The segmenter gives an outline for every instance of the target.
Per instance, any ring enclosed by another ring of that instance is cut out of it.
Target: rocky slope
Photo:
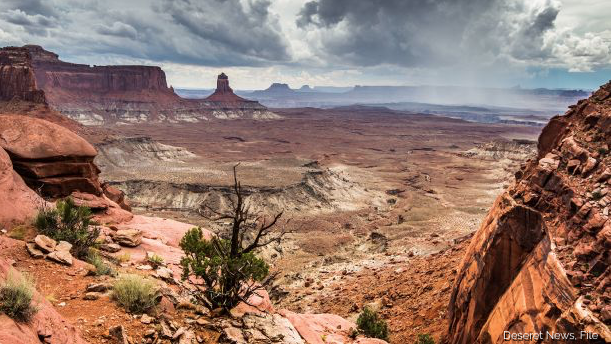
[[[543,333],[542,342],[553,342],[546,332],[567,336],[556,342],[610,342],[610,83],[603,86],[588,99],[580,101],[563,116],[554,117],[544,129],[538,140],[538,155],[536,159],[528,160],[516,174],[516,181],[495,203],[472,240],[458,271],[451,295],[447,343],[504,343],[504,330],[513,333]],[[587,339],[582,331],[598,335],[599,340]]]
[[[258,309],[242,304],[232,311],[232,318],[214,316],[190,302],[189,293],[199,287],[197,282],[179,280],[181,251],[178,245],[180,239],[193,225],[167,219],[133,215],[116,203],[126,201],[120,192],[98,182],[98,169],[92,161],[98,152],[82,138],[67,129],[43,120],[20,115],[0,115],[0,190],[5,197],[0,198],[0,223],[8,229],[8,235],[12,236],[24,227],[28,230],[19,236],[26,242],[6,237],[7,230],[0,231],[0,280],[4,280],[11,266],[19,271],[26,271],[36,278],[36,286],[41,292],[35,294],[34,301],[38,311],[31,322],[19,323],[0,313],[0,342],[24,344],[45,343],[105,343],[115,341],[122,343],[149,342],[206,343],[344,343],[381,344],[385,341],[360,337],[351,340],[350,335],[355,324],[333,314],[300,314],[274,309],[266,293],[250,301]],[[101,226],[100,251],[113,262],[123,262],[114,267],[120,273],[137,272],[156,279],[161,297],[157,318],[146,315],[135,317],[118,308],[111,299],[112,277],[91,275],[92,266],[71,256],[70,244],[53,240],[32,232],[31,219],[44,201],[25,185],[24,178],[33,186],[41,185],[49,199],[65,195],[71,195],[76,203],[90,207]],[[147,264],[147,257],[155,253],[163,258],[163,267],[154,268]],[[205,230],[205,238],[213,235]]]
[[[279,117],[257,102],[244,99],[234,95],[225,76],[226,89],[216,90],[224,95],[201,100],[185,99],[175,94],[173,88],[167,86],[165,74],[161,68],[153,66],[92,66],[61,61],[56,54],[45,50],[41,46],[27,45],[23,47],[7,47],[0,50],[0,100],[8,100],[17,97],[23,100],[45,102],[65,115],[85,125],[120,124],[151,122],[194,122],[215,119],[235,119],[239,118],[272,119]]]

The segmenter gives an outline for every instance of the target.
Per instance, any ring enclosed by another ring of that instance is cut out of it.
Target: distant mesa
[[[304,85],[297,90],[297,91],[302,92],[314,92],[315,90],[308,85]]]
[[[168,86],[164,71],[158,66],[126,65],[92,66],[61,61],[58,55],[36,45],[26,45],[22,47],[10,47],[0,48],[0,101],[17,100],[47,104],[64,115],[85,125],[126,124],[160,122],[196,122],[214,119],[274,119],[280,117],[256,101],[248,100],[235,95],[229,85],[228,77],[223,72],[219,75],[215,92],[206,99],[185,99],[176,94],[173,88]]]
[[[274,83],[266,90],[283,91],[292,91],[287,83]]]
[[[296,94],[297,92],[289,87],[289,85],[285,83],[272,83],[267,89],[255,91],[250,94],[254,97],[260,97],[264,98],[269,97],[277,97],[290,96]]]

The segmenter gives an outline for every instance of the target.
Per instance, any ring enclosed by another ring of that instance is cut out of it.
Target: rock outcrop
[[[546,335],[570,336],[554,342],[583,343],[593,342],[593,337],[587,339],[586,332],[599,337],[595,342],[610,343],[610,82],[587,99],[580,101],[564,115],[552,118],[539,137],[537,159],[528,161],[516,175],[516,182],[498,198],[472,240],[458,271],[449,306],[449,329],[446,343],[504,343],[504,333],[542,333],[542,342],[546,343],[555,341]]]
[[[14,223],[22,223],[33,217],[36,213],[38,207],[45,203],[37,194],[26,185],[20,175],[13,170],[13,165],[9,156],[0,145],[0,226],[4,227]]]
[[[76,191],[85,192],[101,196],[102,191],[98,178],[99,169],[92,162],[97,153],[94,147],[76,134],[65,128],[47,121],[20,115],[0,115],[0,145],[10,156],[14,169],[32,189],[39,190],[43,196],[52,198],[65,197]]]
[[[86,125],[143,123],[148,122],[195,122],[213,119],[231,119],[238,118],[271,119],[280,117],[257,102],[244,99],[234,95],[229,85],[227,76],[221,80],[218,92],[209,99],[184,99],[177,95],[172,87],[168,87],[164,71],[158,66],[92,66],[61,61],[57,54],[44,50],[41,46],[27,45],[23,47],[8,47],[0,49],[0,100],[9,100],[15,98],[30,101],[46,102],[53,108],[70,118]]]
[[[28,50],[23,48],[7,47],[0,50],[0,100],[11,100],[14,98],[37,103],[44,103],[45,99],[44,92],[37,87],[33,69],[31,65],[31,59]]]

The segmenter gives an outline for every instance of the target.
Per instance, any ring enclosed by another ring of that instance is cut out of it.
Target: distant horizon
[[[294,85],[327,85],[341,87],[356,85],[423,85],[506,88],[519,85],[524,88],[575,89],[594,90],[611,78],[610,59],[611,5],[609,0],[498,0],[380,1],[358,0],[349,1],[331,0],[219,0],[201,1],[141,0],[74,3],[70,0],[31,1],[5,0],[0,3],[0,46],[35,44],[57,53],[63,61],[94,65],[158,65],[166,71],[168,84],[186,88],[214,88],[217,73],[224,71],[230,76],[234,88],[244,90],[262,90],[275,81]]]

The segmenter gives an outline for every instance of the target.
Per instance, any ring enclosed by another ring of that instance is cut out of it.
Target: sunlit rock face
[[[449,331],[446,339],[447,343],[503,343],[509,333],[543,333],[544,337],[532,339],[541,342],[555,342],[554,337],[546,337],[546,332],[553,333],[573,334],[574,340],[566,338],[558,342],[584,343],[593,341],[593,337],[586,337],[585,333],[595,334],[601,340],[596,342],[610,342],[610,113],[610,83],[603,86],[588,99],[579,102],[564,115],[552,118],[539,137],[537,158],[526,162],[516,174],[516,182],[498,198],[474,237],[458,270],[449,307]]]

